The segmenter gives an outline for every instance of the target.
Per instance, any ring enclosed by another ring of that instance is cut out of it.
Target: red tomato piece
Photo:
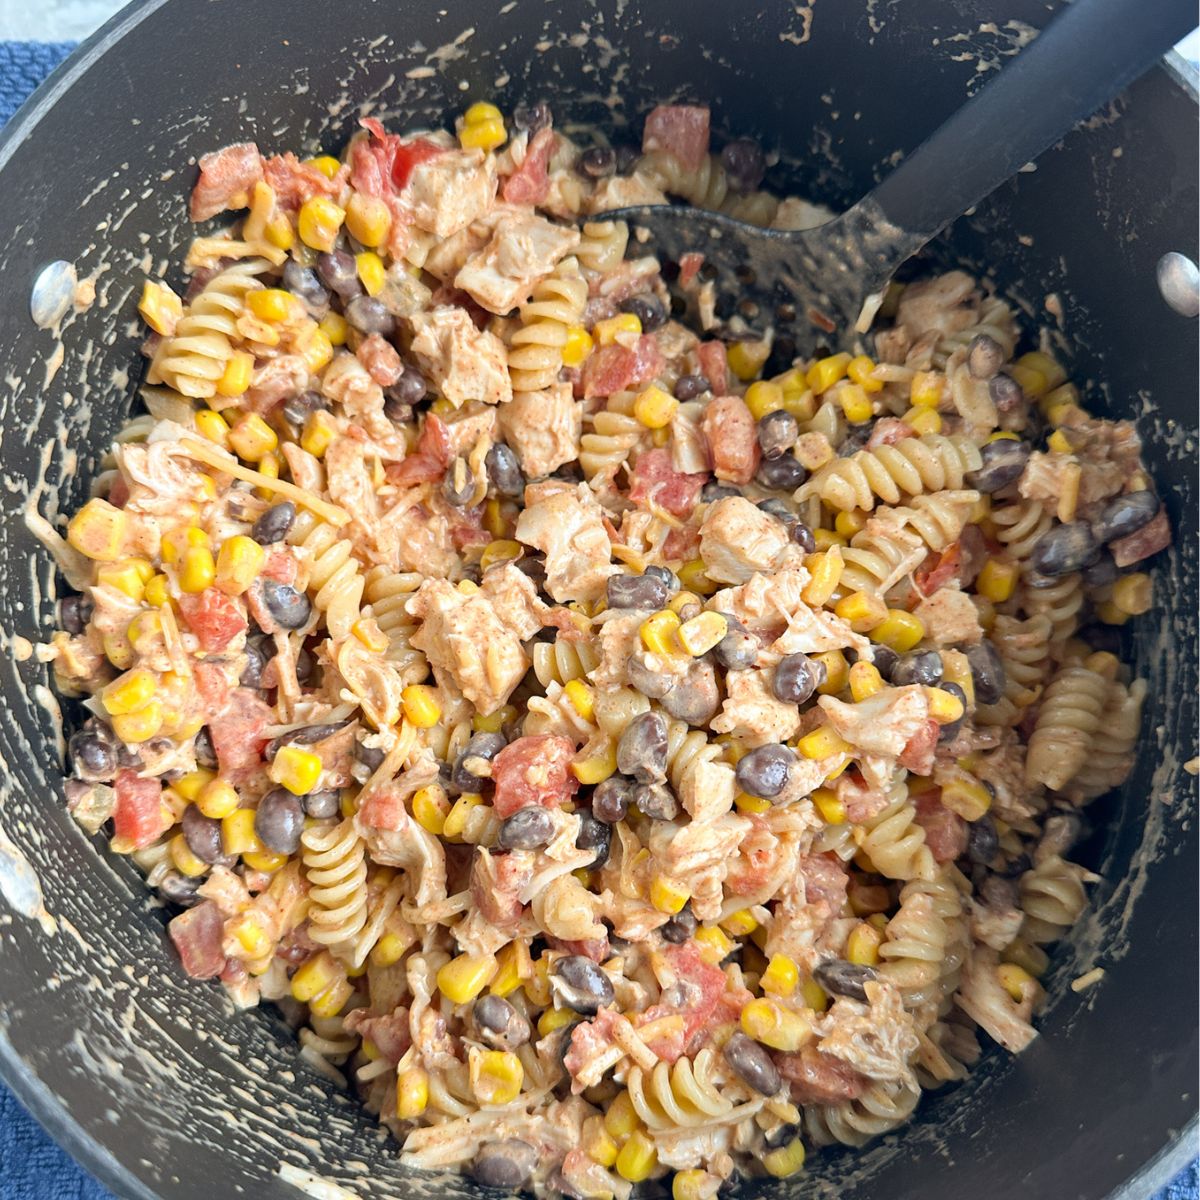
[[[180,611],[204,651],[212,653],[223,651],[238,634],[246,631],[248,627],[247,619],[238,601],[226,595],[213,586],[197,594],[182,594],[179,600]]]
[[[686,288],[692,283],[704,262],[705,257],[702,253],[690,252],[681,256],[679,262],[680,273],[679,278],[680,285]]]
[[[678,105],[660,105],[651,111],[645,122],[643,136],[643,153],[657,150],[666,151],[688,170],[696,170],[701,166],[708,152],[710,137],[710,109],[706,106]]]
[[[747,483],[753,478],[761,458],[755,420],[743,400],[736,396],[716,396],[705,409],[702,420],[702,430],[706,439],[715,475],[718,479],[739,485]]]
[[[652,502],[673,515],[683,518],[689,516],[696,504],[708,475],[704,473],[680,473],[673,467],[670,449],[657,447],[639,456],[633,471],[629,497],[635,503]]]
[[[111,485],[108,497],[108,502],[117,508],[123,508],[130,498],[130,491],[128,483],[124,477],[118,474]]]
[[[209,727],[211,738],[220,766],[220,773],[227,778],[258,766],[267,739],[262,732],[273,718],[273,712],[261,698],[250,689],[238,687],[231,691],[227,707],[218,715],[210,716]]]
[[[672,529],[663,542],[663,557],[669,561],[687,561],[698,557],[699,529],[690,526],[686,526],[678,529]]]
[[[866,449],[874,449],[882,445],[893,445],[900,441],[915,436],[915,431],[907,422],[893,417],[883,417],[876,422],[866,445]]]
[[[556,808],[575,793],[579,785],[569,766],[576,750],[571,739],[559,735],[540,734],[518,738],[498,754],[493,762],[492,776],[495,786],[493,806],[498,816],[505,819],[523,807],[536,804],[549,808]]]
[[[403,372],[403,365],[397,350],[378,333],[372,333],[360,343],[356,352],[356,356],[373,380],[382,387],[388,387],[397,382]]]
[[[269,551],[264,562],[260,574],[289,585],[295,582],[297,571],[297,561],[289,549],[277,547]]]
[[[820,1051],[810,1045],[795,1053],[776,1053],[772,1056],[782,1076],[791,1083],[791,1094],[794,1102],[804,1104],[831,1104],[856,1099],[862,1095],[868,1084],[867,1079],[843,1061]]]
[[[391,179],[397,190],[403,190],[407,185],[415,168],[420,164],[442,153],[444,148],[424,138],[416,138],[406,143],[402,142],[397,145],[391,167]]]
[[[919,591],[927,596],[945,586],[953,579],[957,577],[962,559],[962,550],[959,541],[954,541],[940,555],[930,554],[920,568],[914,572],[913,581]]]
[[[1165,508],[1160,508],[1156,516],[1143,527],[1110,543],[1110,548],[1117,566],[1123,568],[1139,562],[1168,547],[1171,543],[1171,527]]]
[[[411,1045],[411,1032],[408,1009],[402,1006],[385,1015],[371,1017],[369,1009],[356,1009],[347,1014],[344,1024],[348,1030],[359,1033],[372,1042],[381,1057],[392,1065],[396,1065]]]
[[[441,478],[452,457],[452,445],[448,427],[440,417],[431,412],[426,415],[414,452],[400,463],[390,465],[385,472],[390,482],[400,486],[407,486],[424,482],[433,482]]]
[[[938,741],[940,728],[936,721],[930,718],[921,725],[905,745],[898,760],[901,765],[916,774],[928,775],[932,772],[934,756]]]
[[[196,661],[193,665],[193,675],[196,687],[204,706],[205,712],[218,713],[223,710],[228,702],[231,690],[222,667],[218,662]]]
[[[546,199],[549,191],[548,162],[555,147],[555,136],[551,128],[545,126],[537,132],[529,142],[523,162],[504,183],[502,190],[503,199],[509,204],[540,204]]]
[[[715,340],[702,342],[695,349],[701,372],[708,381],[714,397],[724,395],[728,390],[728,376],[727,353],[724,343]]]
[[[916,796],[913,801],[916,812],[916,822],[925,830],[925,841],[936,861],[942,863],[956,860],[966,851],[968,836],[967,823],[957,814],[946,808],[941,802],[941,789],[932,789]]]
[[[158,779],[140,779],[133,770],[123,769],[118,773],[114,785],[115,799],[113,813],[115,835],[139,849],[153,842],[165,830],[161,803],[162,787]]]
[[[193,189],[190,202],[190,216],[192,221],[204,221],[230,208],[243,208],[248,206],[254,184],[263,179],[263,163],[257,147],[252,141],[231,145],[202,156],[199,161],[199,177]]]
[[[263,175],[275,193],[277,206],[287,211],[294,212],[305,202],[318,196],[331,197],[339,193],[345,181],[346,173],[344,168],[339,170],[332,179],[317,168],[302,162],[292,153],[269,157],[263,161]]]
[[[634,352],[634,362],[631,383],[636,384],[649,383],[664,369],[665,362],[655,337],[651,335],[643,335],[639,340]]]
[[[225,967],[225,956],[222,950],[224,922],[217,904],[211,900],[206,901],[174,917],[169,923],[168,932],[177,949],[185,972],[192,978],[209,979],[218,976]]]
[[[608,397],[631,386],[638,359],[633,351],[617,343],[598,348],[588,359],[583,368],[583,385],[585,398]]]

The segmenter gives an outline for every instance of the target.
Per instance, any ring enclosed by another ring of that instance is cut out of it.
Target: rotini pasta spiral
[[[629,1095],[635,1110],[648,1129],[653,1130],[702,1125],[719,1120],[733,1109],[733,1101],[722,1093],[714,1072],[715,1054],[712,1048],[704,1048],[692,1059],[681,1057],[672,1065],[662,1060],[647,1072],[636,1066],[630,1070],[627,1083]]]
[[[536,285],[530,299],[520,307],[520,325],[512,335],[508,356],[508,365],[513,391],[517,393],[543,391],[556,383],[562,364],[562,349],[566,340],[568,327],[580,321],[587,296],[587,286],[579,274],[579,265],[576,259],[568,258],[561,261],[554,272]]]
[[[309,568],[308,588],[316,608],[324,614],[330,637],[336,639],[345,638],[360,615],[360,603],[363,593],[364,581],[353,553],[354,545],[349,539],[340,538],[336,530],[307,513],[299,514],[287,540],[299,549]]]
[[[899,989],[906,1007],[912,1008],[941,999],[941,975],[946,946],[947,934],[944,918],[935,911],[931,896],[905,888],[907,895],[902,893],[900,908],[887,924],[884,941],[878,950],[881,960],[880,973]]]
[[[302,858],[310,888],[311,914],[310,935],[312,940],[350,959],[353,966],[359,966],[352,943],[367,920],[367,907],[365,847],[351,820],[347,819],[334,826],[314,827],[302,833]]]
[[[581,240],[576,252],[579,265],[590,271],[603,274],[619,266],[625,257],[628,240],[628,225],[622,221],[589,221],[584,224],[581,231]]]
[[[548,687],[551,682],[565,684],[572,680],[583,678],[598,666],[600,659],[596,649],[588,640],[570,641],[558,636],[553,643],[538,642],[532,648],[533,672],[542,687]]]
[[[585,477],[594,490],[602,490],[613,481],[618,472],[625,464],[633,451],[641,442],[647,429],[626,410],[632,409],[633,393],[618,393],[610,398],[606,408],[594,414],[590,419],[591,428],[581,435],[579,461]]]
[[[637,172],[661,191],[685,200],[694,206],[712,211],[724,212],[739,219],[764,226],[770,225],[779,207],[779,199],[765,192],[741,194],[731,190],[729,177],[718,156],[709,153],[695,170],[686,169],[671,152],[651,150],[638,161]]]
[[[888,878],[902,880],[935,878],[936,866],[925,840],[925,831],[915,820],[915,810],[903,789],[895,789],[887,807],[856,829],[856,841],[879,872]]]
[[[389,640],[385,656],[401,675],[406,685],[418,683],[428,677],[429,666],[424,654],[411,645],[411,637],[417,628],[417,623],[406,611],[405,605],[419,587],[423,578],[419,573],[394,572],[384,565],[377,565],[367,572],[364,581],[364,596],[380,629]]]
[[[1021,936],[1036,945],[1057,941],[1079,918],[1087,904],[1087,897],[1083,882],[1087,874],[1084,869],[1057,856],[1051,856],[1023,875],[1019,882],[1021,908],[1026,914]]]
[[[876,1082],[859,1098],[839,1105],[805,1107],[805,1128],[816,1145],[828,1145],[836,1143],[860,1148],[873,1138],[883,1135],[906,1121],[915,1109],[920,1093],[919,1088],[913,1085]]]
[[[1084,666],[1071,666],[1060,669],[1047,687],[1029,743],[1025,774],[1027,783],[1040,783],[1054,790],[1061,790],[1071,781],[1086,761],[1093,735],[1098,728],[1108,692],[1108,683],[1102,676]]]
[[[1034,546],[1049,529],[1053,523],[1053,519],[1040,504],[1015,498],[992,507],[991,517],[996,533],[996,537],[1014,558],[1020,561],[1024,567]]]
[[[1051,641],[1060,646],[1073,636],[1080,624],[1079,615],[1085,603],[1081,575],[1071,574],[1038,586],[1023,585],[1019,594],[1019,604],[1031,616],[1044,616],[1050,620],[1052,628]]]
[[[838,588],[844,593],[865,592],[882,596],[919,566],[926,557],[927,547],[918,535],[902,528],[882,534],[874,530],[861,530],[852,537],[850,546],[842,550],[844,567]]]
[[[991,337],[1001,347],[1006,361],[1012,358],[1019,335],[1011,307],[999,297],[989,295],[980,302],[976,321],[962,330],[942,334],[935,345],[933,353],[933,365],[939,369],[945,370],[953,356],[964,357],[967,349],[977,336],[984,335]]]
[[[1085,764],[1072,782],[1083,800],[1091,800],[1124,782],[1132,768],[1135,750],[1141,730],[1141,712],[1147,689],[1146,681],[1138,679],[1126,687],[1119,682],[1112,683],[1096,734],[1093,738]]]
[[[723,756],[722,747],[710,741],[704,731],[690,729],[684,721],[670,720],[668,724],[668,777],[676,793],[681,793],[685,788],[689,779],[700,765],[720,760]]]
[[[997,616],[990,637],[996,648],[1005,671],[1005,694],[996,704],[977,706],[976,718],[979,723],[989,725],[1014,726],[1020,721],[1022,713],[1039,697],[1049,658],[1049,644],[1053,629],[1050,619],[1042,613],[1024,620],[1002,614]]]

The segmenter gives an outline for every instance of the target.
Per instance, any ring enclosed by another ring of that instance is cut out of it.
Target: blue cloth
[[[0,1085],[0,1156],[4,1177],[0,1190],[6,1200],[112,1200],[107,1190],[89,1176],[43,1132],[7,1089]],[[69,43],[0,42],[0,125],[7,121],[38,84],[74,47]],[[1200,1181],[1196,1162],[1159,1194],[1158,1200],[1200,1200]]]

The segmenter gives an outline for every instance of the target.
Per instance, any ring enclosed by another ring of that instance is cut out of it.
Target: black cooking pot
[[[552,102],[557,119],[639,129],[644,112],[664,98],[711,102],[717,130],[758,136],[786,156],[770,182],[837,205],[853,200],[1011,56],[1054,6],[1035,0],[823,0],[814,4],[549,0],[366,3],[152,0],[115,19],[54,75],[0,141],[5,383],[0,391],[3,551],[0,682],[9,711],[0,731],[0,1073],[69,1150],[123,1196],[284,1198],[311,1172],[362,1197],[475,1195],[462,1178],[414,1179],[375,1122],[298,1060],[294,1038],[271,1011],[233,1012],[219,987],[186,981],[163,932],[168,914],[149,899],[131,865],[109,854],[73,824],[62,799],[59,714],[38,661],[21,655],[52,623],[56,573],[23,522],[27,502],[56,521],[79,505],[106,446],[134,406],[139,357],[135,305],[143,276],[179,262],[191,231],[184,212],[198,154],[249,137],[268,149],[340,147],[366,110],[404,127],[443,123],[470,98]],[[931,256],[986,272],[1050,333],[1093,409],[1136,418],[1178,537],[1156,570],[1156,614],[1137,622],[1126,649],[1152,684],[1137,769],[1122,793],[1097,803],[1083,860],[1103,873],[1091,914],[1058,951],[1039,1039],[1019,1058],[991,1052],[968,1083],[925,1100],[912,1127],[860,1154],[816,1154],[798,1182],[741,1188],[813,1197],[1143,1197],[1193,1150],[1197,1060],[1196,783],[1182,765],[1196,753],[1196,325],[1168,309],[1155,288],[1155,261],[1167,250],[1196,256],[1196,94],[1170,70],[1159,69],[949,232]],[[59,258],[96,282],[96,303],[54,331],[37,330],[28,318],[29,287],[41,268]],[[1104,978],[1079,994],[1068,983],[1096,965]]]

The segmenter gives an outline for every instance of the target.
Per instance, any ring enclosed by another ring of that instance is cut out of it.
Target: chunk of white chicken
[[[580,483],[576,489],[557,491],[526,507],[516,524],[515,539],[544,552],[546,562],[546,590],[559,603],[571,600],[593,601],[603,594],[608,577],[616,573],[618,568],[611,560],[611,543],[603,522],[603,512],[587,485]]]
[[[484,215],[495,199],[497,181],[493,160],[478,149],[466,150],[448,150],[417,165],[413,170],[407,191],[415,226],[446,239]]]
[[[500,410],[500,423],[505,439],[517,455],[526,477],[534,479],[548,475],[558,467],[577,459],[582,428],[582,404],[574,400],[570,383],[556,383],[544,391],[518,394]]]
[[[701,527],[700,552],[707,576],[716,581],[737,584],[745,583],[757,572],[770,572],[782,565],[790,545],[785,527],[780,521],[759,509],[746,498],[738,496],[722,498],[709,508]]]
[[[941,588],[921,602],[913,613],[924,625],[927,639],[935,645],[942,646],[978,643],[983,635],[978,610],[968,594],[956,588]]]
[[[885,688],[859,702],[848,704],[830,696],[820,696],[818,702],[829,724],[843,739],[867,753],[898,758],[911,738],[925,725],[929,718],[929,702],[924,689],[919,684],[900,687]]]
[[[507,355],[503,342],[491,332],[477,329],[466,310],[452,306],[439,306],[410,318],[413,335],[411,350],[419,365],[438,392],[456,408],[469,400],[479,400],[491,404],[506,403],[512,399],[512,389],[507,367]]]
[[[528,299],[536,283],[551,272],[559,261],[578,245],[581,236],[576,228],[553,223],[526,208],[514,207],[495,223],[491,237],[483,248],[470,255],[455,277],[454,285],[467,292],[484,308],[496,314],[507,313]]]

